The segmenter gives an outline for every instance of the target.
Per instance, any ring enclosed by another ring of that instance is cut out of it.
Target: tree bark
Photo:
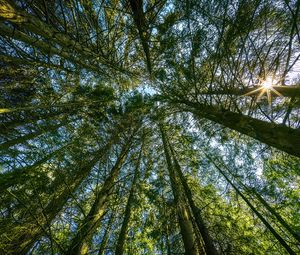
[[[270,224],[265,218],[252,204],[244,195],[234,184],[227,176],[223,170],[205,153],[206,156],[213,164],[223,176],[226,180],[233,188],[237,193],[237,194],[241,196],[241,197],[254,213],[263,223],[266,227],[278,241],[285,249],[290,255],[296,255],[296,254],[293,250],[286,242],[277,232]]]
[[[254,91],[262,88],[262,86],[255,86],[253,87],[248,88],[250,87],[240,89],[236,88],[232,88],[221,90],[222,89],[216,90],[209,90],[201,92],[198,93],[201,95],[230,95],[243,96],[247,96],[247,94],[250,96],[254,96],[259,94],[260,92],[261,91],[257,91],[257,93],[249,94]],[[272,88],[281,94],[282,96],[287,97],[296,97],[296,98],[300,97],[300,86],[298,85],[291,85],[289,86],[273,86]],[[279,95],[273,92],[271,92],[273,96],[278,97]]]
[[[6,150],[15,145],[19,144],[24,143],[29,140],[33,139],[41,135],[55,130],[62,126],[63,126],[69,121],[65,120],[58,124],[45,127],[45,129],[41,129],[35,132],[31,133],[25,135],[5,142],[0,144],[0,151],[2,150]]]
[[[28,253],[32,246],[43,234],[47,234],[47,227],[61,210],[67,201],[86,177],[87,177],[91,170],[94,166],[107,152],[111,146],[114,140],[110,140],[106,145],[94,153],[92,159],[88,163],[81,167],[76,170],[72,175],[70,179],[66,181],[65,185],[61,185],[57,188],[55,193],[51,200],[45,207],[42,211],[37,213],[34,218],[30,217],[27,221],[21,223],[22,228],[27,230],[17,236],[11,236],[9,242],[5,246],[6,251],[7,249],[7,254],[13,254],[24,255]],[[16,224],[15,228],[20,228],[20,226]]]
[[[128,199],[125,210],[123,222],[121,228],[118,239],[115,252],[115,255],[122,255],[124,252],[124,245],[127,235],[128,227],[131,215],[131,212],[132,206],[134,202],[134,197],[136,190],[136,184],[139,177],[140,163],[142,155],[142,148],[141,148],[134,173],[134,177],[132,183]]]
[[[147,29],[148,25],[147,26],[145,15],[143,9],[143,0],[131,0],[129,1],[132,12],[132,14],[134,21],[139,33],[139,35],[142,45],[145,55],[146,63],[149,74],[151,75],[152,71],[152,67],[150,57],[150,53],[148,41],[148,37],[149,37]]]
[[[121,152],[116,162],[111,171],[109,177],[105,181],[101,189],[96,195],[96,197],[92,207],[88,214],[80,226],[76,235],[72,241],[67,253],[71,255],[80,255],[87,254],[89,247],[89,242],[95,230],[98,226],[105,211],[107,204],[109,198],[113,187],[116,180],[129,152],[131,144],[131,138],[123,147]]]
[[[218,255],[218,251],[216,249],[210,236],[207,228],[201,215],[201,211],[195,204],[192,195],[192,193],[185,178],[183,174],[180,166],[178,162],[173,149],[169,143],[169,145],[170,149],[173,157],[175,168],[182,184],[184,191],[190,206],[197,225],[205,245],[204,246],[205,251],[207,255]]]
[[[167,140],[163,126],[160,124],[159,126],[163,143],[165,156],[167,163],[167,167],[169,174],[171,185],[172,190],[174,198],[174,203],[176,206],[179,224],[181,231],[182,236],[186,255],[198,255],[197,246],[195,238],[194,230],[193,229],[193,225],[189,217],[189,209],[186,205],[185,201],[182,195],[180,188],[172,163]]]
[[[37,161],[32,165],[17,169],[14,170],[9,172],[0,174],[0,193],[2,193],[7,189],[18,184],[21,184],[22,180],[30,175],[34,175],[38,172],[38,168],[42,166],[44,164],[50,159],[54,156],[63,151],[66,147],[70,145],[71,144],[67,144],[47,155],[41,159]]]
[[[300,157],[300,130],[291,128],[278,124],[272,123],[257,119],[227,110],[220,110],[213,106],[208,106],[208,105],[192,103],[192,102],[183,101],[183,103],[191,107],[184,110],[191,112],[196,116],[201,118],[205,118],[230,128],[255,139],[266,144],[276,148],[287,153],[295,156]]]
[[[103,236],[100,247],[98,253],[98,255],[104,255],[105,249],[107,245],[111,231],[111,226],[113,222],[114,218],[114,212],[112,212],[112,215],[111,215]]]

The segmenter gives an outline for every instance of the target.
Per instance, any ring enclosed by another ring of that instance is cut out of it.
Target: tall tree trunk
[[[257,119],[227,110],[220,110],[213,106],[209,106],[202,104],[198,104],[190,102],[185,101],[181,102],[191,107],[185,110],[191,112],[196,116],[202,118],[206,118],[220,124],[244,134],[271,146],[295,156],[300,157],[300,130],[287,127],[279,124],[271,123]]]
[[[210,236],[207,228],[201,215],[201,210],[195,205],[190,188],[189,187],[185,177],[184,176],[173,149],[169,143],[170,150],[172,154],[174,162],[175,168],[182,184],[184,191],[190,206],[197,225],[205,245],[204,246],[205,251],[207,255],[218,255],[218,251],[216,249]]]
[[[72,241],[69,249],[68,254],[73,255],[82,255],[87,253],[89,248],[89,242],[95,230],[99,225],[101,219],[105,211],[107,203],[111,193],[112,189],[121,169],[121,168],[124,163],[129,152],[132,141],[130,138],[123,147],[121,152],[107,179],[105,181],[102,187],[96,195],[96,197],[92,207],[88,214],[80,226],[76,235]]]
[[[193,225],[189,216],[189,210],[184,199],[181,192],[179,183],[176,176],[172,163],[167,140],[164,129],[163,125],[159,125],[164,148],[165,157],[167,162],[167,166],[174,198],[174,202],[176,206],[178,217],[179,224],[181,231],[182,236],[186,255],[198,255],[197,248],[194,231],[193,229]]]
[[[283,219],[279,213],[277,213],[275,209],[271,207],[267,201],[254,189],[256,188],[250,188],[248,187],[239,180],[236,180],[237,182],[244,190],[246,192],[251,196],[253,196],[254,195],[263,205],[269,212],[272,216],[276,218],[281,225],[300,243],[300,237],[298,233],[294,231],[290,225]],[[230,170],[227,165],[223,164],[223,165],[227,170],[230,175],[234,178],[236,178],[235,177]]]
[[[107,224],[107,226],[105,230],[105,232],[101,241],[100,247],[98,253],[98,255],[104,255],[105,253],[105,249],[107,245],[112,228],[111,230],[111,228],[114,218],[114,212],[112,212],[112,215],[111,215]]]
[[[265,218],[252,204],[244,195],[234,184],[227,176],[223,170],[218,166],[210,156],[205,153],[206,156],[213,164],[223,176],[226,180],[233,188],[237,193],[237,194],[241,196],[241,197],[254,213],[263,223],[266,227],[278,241],[285,249],[290,255],[296,255],[296,254],[293,250],[286,242],[277,232],[270,224]]]
[[[132,15],[136,26],[138,30],[143,49],[145,54],[146,63],[149,74],[151,75],[152,71],[152,67],[150,57],[150,53],[148,41],[149,34],[148,33],[148,27],[143,9],[143,0],[129,0],[130,6],[132,11]]]
[[[0,0],[0,6],[2,7],[0,10],[0,23],[2,19],[3,20],[19,26],[20,25],[27,30],[37,35],[41,36],[50,42],[54,44],[60,45],[61,54],[71,54],[68,49],[71,49],[77,53],[81,58],[89,60],[88,64],[83,63],[85,68],[98,73],[102,71],[101,65],[97,65],[100,63],[111,69],[116,70],[120,72],[128,74],[129,72],[121,67],[120,67],[118,63],[112,63],[104,57],[100,55],[95,54],[93,50],[83,46],[83,43],[79,43],[71,38],[68,34],[64,34],[59,31],[54,27],[46,23],[34,16],[19,9],[12,1],[8,0]]]
[[[41,135],[55,130],[62,126],[64,126],[68,121],[66,120],[56,125],[51,125],[39,130],[25,135],[5,142],[0,144],[0,151],[2,150],[6,150],[11,147],[18,144],[24,143],[29,140],[33,139]]]
[[[57,188],[55,193],[51,200],[45,207],[42,211],[30,217],[26,222],[22,222],[21,225],[22,229],[27,229],[24,232],[17,236],[11,236],[9,241],[6,245],[7,254],[13,254],[24,255],[28,253],[32,246],[43,234],[47,234],[47,230],[48,226],[56,216],[61,210],[67,201],[72,195],[85,178],[87,177],[91,170],[98,161],[106,154],[108,149],[112,146],[113,140],[110,140],[105,146],[93,154],[92,159],[88,163],[81,167],[76,170],[72,175],[70,179],[66,181],[65,185],[61,185]],[[20,226],[16,224],[15,228],[20,228]],[[12,233],[16,233],[13,230]]]
[[[51,153],[50,153],[41,159],[37,161],[32,165],[21,168],[16,169],[12,171],[0,174],[0,193],[4,192],[7,189],[11,187],[21,183],[23,179],[29,176],[29,175],[34,176],[38,171],[41,166],[54,156],[58,154],[63,151],[66,147],[70,145],[70,143],[69,143],[56,150]]]
[[[117,242],[115,253],[115,255],[122,255],[124,252],[124,245],[127,235],[128,227],[131,215],[131,212],[132,206],[134,202],[134,197],[136,190],[136,184],[139,177],[140,163],[142,155],[142,148],[141,148],[137,162],[136,168],[135,169],[134,176],[131,187],[128,199],[125,210],[123,221],[119,235]]]
[[[250,96],[254,96],[260,93],[260,91],[258,91],[264,87],[261,86],[257,86],[253,87],[249,87],[241,89],[233,88],[226,89],[222,90],[209,90],[201,92],[198,93],[201,95],[231,95],[244,96],[248,95]],[[292,98],[296,97],[300,97],[300,86],[298,85],[292,85],[290,86],[273,86],[272,89],[273,89],[280,93],[282,96],[287,97],[292,97]],[[273,92],[271,92],[273,96],[278,96],[280,95]],[[255,91],[258,93],[251,93]]]
[[[271,207],[268,203],[255,189],[251,189],[247,188],[247,190],[251,195],[251,193],[255,195],[257,198],[264,206],[278,221],[300,244],[300,237],[299,233],[295,232],[289,224],[283,219],[279,213],[277,213],[275,209]]]

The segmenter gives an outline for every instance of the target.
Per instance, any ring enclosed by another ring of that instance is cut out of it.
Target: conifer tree
[[[266,0],[126,0],[122,1],[74,0],[0,0],[0,255],[27,254],[189,254],[210,255],[233,254],[245,255],[256,254],[296,254],[300,253],[299,177],[300,156],[299,81],[300,51],[300,0]]]

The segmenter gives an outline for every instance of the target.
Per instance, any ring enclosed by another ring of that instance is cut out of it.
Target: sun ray
[[[260,88],[258,88],[243,95],[243,96],[247,96],[249,95],[256,94],[254,93],[263,89],[261,86]]]
[[[272,99],[271,96],[271,90],[269,89],[266,90],[267,95],[267,99],[270,106],[271,104]]]
[[[269,89],[276,94],[281,97],[282,97],[284,96],[273,87]]]
[[[264,94],[266,94],[269,105],[272,101],[272,92],[278,96],[281,97],[283,97],[283,95],[276,90],[274,86],[278,83],[274,78],[270,77],[266,77],[266,79],[262,80],[260,78],[260,84],[259,82],[260,87],[258,88],[253,89],[253,90],[243,94],[243,96],[247,96],[252,95],[257,93],[258,94],[256,99],[256,103]]]
[[[262,90],[258,96],[257,97],[256,103],[258,100],[260,100],[260,99],[264,94],[266,91],[263,87]]]

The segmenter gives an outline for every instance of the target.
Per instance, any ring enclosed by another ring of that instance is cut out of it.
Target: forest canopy
[[[147,254],[226,255],[263,255],[300,254],[300,4],[299,0],[52,0],[0,0],[0,255],[50,254],[71,255]]]

